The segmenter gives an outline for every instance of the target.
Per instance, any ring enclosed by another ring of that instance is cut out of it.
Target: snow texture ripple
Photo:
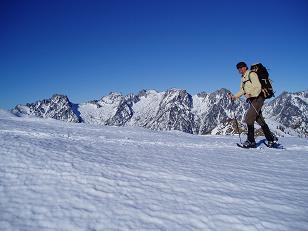
[[[15,117],[2,109],[0,113],[0,230],[220,230],[308,230],[308,148],[307,139],[286,137],[279,140],[288,148],[284,150],[274,150],[266,148],[251,150],[238,149],[235,144],[238,140],[236,136],[198,136],[176,131],[168,132],[156,131],[133,127],[116,127],[70,123],[49,119]]]

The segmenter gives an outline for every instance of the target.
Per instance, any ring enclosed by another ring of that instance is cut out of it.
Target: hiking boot
[[[265,138],[266,138],[268,142],[273,141],[278,141],[278,139],[270,130],[267,124],[266,124],[261,127],[265,136]]]
[[[270,140],[268,140],[268,147],[273,148],[277,147],[278,145],[278,139],[273,133],[272,136]]]
[[[247,141],[249,141],[253,143],[255,143],[254,132],[254,125],[247,125],[248,130],[247,137]]]
[[[268,141],[268,146],[269,148],[273,148],[277,147],[278,143],[277,144],[278,139],[276,137],[276,140],[272,141]]]
[[[252,141],[247,140],[243,143],[243,147],[246,148],[256,148],[257,146],[256,147],[256,142],[252,142]]]

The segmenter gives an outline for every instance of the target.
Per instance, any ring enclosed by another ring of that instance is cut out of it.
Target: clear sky
[[[235,68],[236,62],[243,61],[248,63],[263,62],[269,69],[277,93],[284,91],[294,92],[308,89],[308,0],[270,0],[248,1],[164,0],[83,0],[36,0],[0,0],[0,108],[10,109],[16,105],[51,97],[55,93],[66,94],[72,102],[77,103],[100,98],[113,90],[124,94],[135,93],[143,89],[154,89],[161,91],[174,87],[185,89],[192,94],[204,91],[211,92],[224,87],[234,92],[238,90],[240,77]]]

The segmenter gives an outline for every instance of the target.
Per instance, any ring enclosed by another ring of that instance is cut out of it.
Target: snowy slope
[[[113,92],[108,95],[97,101],[93,101],[79,105],[78,109],[82,118],[85,123],[96,124],[106,124],[109,119],[114,117],[116,114],[120,105],[121,105],[125,97],[118,93]]]
[[[254,150],[246,150],[238,148],[234,145],[238,140],[238,136],[198,136],[176,131],[170,132],[161,132],[133,127],[109,127],[97,125],[70,123],[49,119],[16,117],[0,109],[0,230],[220,230],[308,230],[308,145],[306,139],[286,137],[279,140],[288,148],[284,150],[270,150],[266,147]]]
[[[54,94],[50,99],[46,99],[38,101],[32,104],[18,105],[11,111],[18,116],[29,115],[45,118],[51,118],[71,122],[81,122],[80,114],[77,110],[78,106],[70,102],[67,96],[56,94]]]
[[[308,136],[308,91],[302,91],[304,92],[291,93],[285,92],[267,104],[264,108],[264,113],[266,117],[276,122],[280,123],[283,128],[278,130],[285,132],[283,133],[288,134],[294,135],[294,133],[300,134],[301,136],[306,137]]]
[[[28,115],[44,118],[50,118],[73,122],[82,122],[90,124],[95,124],[115,126],[135,126],[149,128],[153,130],[176,130],[198,135],[211,134],[234,134],[237,129],[231,124],[235,114],[238,121],[242,121],[249,106],[243,99],[232,102],[227,95],[231,92],[223,88],[214,92],[209,94],[204,92],[192,96],[186,90],[173,88],[163,92],[158,92],[154,90],[143,90],[136,94],[123,95],[120,93],[112,92],[98,100],[94,100],[80,104],[74,104],[70,102],[67,96],[57,94],[49,99],[40,100],[34,103],[29,103],[25,105],[17,105],[12,111],[15,115],[22,116]],[[291,93],[285,92],[279,96],[265,104],[263,114],[271,129],[274,133],[280,136],[291,136],[308,137],[308,91],[301,91],[303,92]],[[257,130],[256,134],[261,133]]]
[[[133,112],[134,110],[134,114],[131,119],[131,120],[128,124],[128,125],[135,126],[146,127],[150,127],[153,120],[155,116],[158,112],[160,103],[162,99],[165,92],[158,92],[154,90],[150,90],[146,91],[143,91],[141,95],[139,92],[139,101],[132,106]]]

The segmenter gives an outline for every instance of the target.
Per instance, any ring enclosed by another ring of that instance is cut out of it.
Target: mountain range
[[[236,118],[239,123],[240,130],[245,130],[242,120],[249,105],[245,101],[241,99],[234,102],[228,98],[229,90],[225,89],[221,89],[211,93],[202,92],[196,95],[191,95],[186,90],[173,88],[163,92],[159,92],[154,90],[143,90],[136,94],[132,94],[124,95],[120,93],[112,92],[98,100],[94,100],[79,104],[75,104],[70,101],[67,96],[58,94],[53,95],[50,99],[46,99],[24,105],[18,105],[10,111],[17,116],[29,115],[44,118],[52,118],[63,121],[79,123],[97,124],[113,126],[136,126],[143,127],[155,130],[179,130],[187,133],[203,135],[206,134],[232,134],[238,132],[234,118]],[[283,92],[282,94],[266,103],[262,112],[265,118],[273,132],[280,136],[293,136],[308,137],[308,90],[300,92],[293,93]],[[260,132],[257,126],[256,133]]]

